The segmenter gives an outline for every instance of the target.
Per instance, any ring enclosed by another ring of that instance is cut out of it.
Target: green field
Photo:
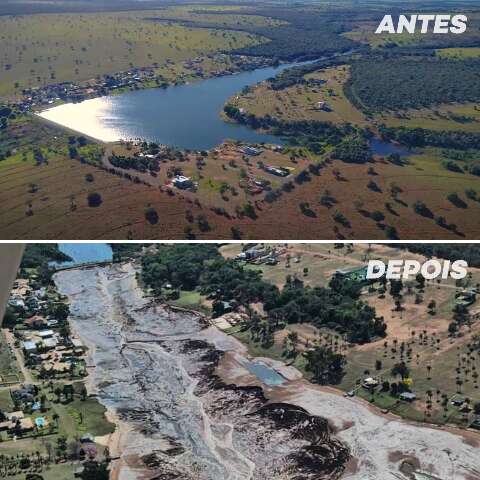
[[[441,57],[452,58],[475,58],[480,56],[480,48],[474,47],[470,47],[466,48],[448,48],[437,50],[437,55]]]
[[[7,385],[7,384],[12,383],[16,383],[22,380],[23,378],[17,364],[16,360],[14,356],[11,352],[3,331],[0,331],[0,376],[1,378],[0,383]]]
[[[141,12],[89,14],[70,15],[66,14],[24,16],[20,17],[0,17],[0,41],[3,45],[0,60],[0,97],[19,94],[22,88],[41,86],[57,82],[90,80],[100,74],[112,74],[135,67],[158,66],[157,72],[168,77],[177,75],[175,65],[182,61],[215,52],[242,47],[258,43],[253,35],[241,32],[187,27],[176,24],[168,24],[146,20],[156,12]]]
[[[390,127],[422,128],[439,131],[446,130],[456,130],[470,132],[480,132],[480,108],[475,103],[469,103],[465,104],[448,104],[440,105],[430,108],[403,111],[392,114],[379,114],[375,116],[375,121],[379,124],[384,124]]]

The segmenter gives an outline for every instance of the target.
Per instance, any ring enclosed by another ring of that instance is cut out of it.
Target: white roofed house
[[[33,353],[37,353],[37,349],[38,350],[36,342],[30,340],[28,341],[23,342],[22,347],[26,355],[32,354]]]
[[[54,335],[55,334],[53,330],[43,330],[36,333],[36,335],[42,339],[42,340],[50,338],[52,338]]]
[[[178,175],[180,176],[176,176],[173,180],[173,185],[178,188],[183,189],[187,189],[193,187],[193,181],[188,177],[184,177],[186,176]]]

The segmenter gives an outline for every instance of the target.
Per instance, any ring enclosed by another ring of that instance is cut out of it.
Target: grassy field
[[[472,132],[480,132],[480,108],[475,104],[444,104],[429,109],[411,110],[403,112],[398,112],[394,114],[380,114],[375,116],[375,122],[379,124],[384,124],[390,127],[423,128],[433,130],[454,130]]]
[[[441,57],[448,58],[462,59],[463,58],[476,58],[480,56],[480,48],[474,47],[470,47],[466,48],[448,48],[437,50],[437,55]]]
[[[366,288],[361,299],[375,307],[378,315],[384,316],[387,326],[387,337],[374,343],[358,346],[350,346],[335,332],[320,330],[309,324],[289,325],[283,330],[276,332],[274,345],[267,349],[252,340],[249,332],[231,332],[246,345],[253,356],[266,356],[285,361],[283,341],[289,331],[295,331],[299,337],[300,350],[316,343],[329,345],[331,339],[335,340],[336,348],[347,356],[348,364],[345,375],[339,387],[346,391],[355,389],[357,394],[378,406],[413,420],[428,420],[437,423],[463,423],[463,415],[450,404],[445,411],[442,405],[442,396],[453,397],[458,392],[457,377],[462,381],[461,394],[474,402],[480,400],[478,382],[473,373],[478,365],[478,355],[470,355],[468,347],[472,336],[480,334],[480,325],[477,320],[470,329],[465,327],[460,336],[453,338],[448,335],[448,325],[451,321],[456,289],[452,279],[440,283],[428,281],[422,294],[423,300],[419,305],[414,300],[418,291],[415,280],[405,286],[403,312],[395,312],[392,297],[387,293],[383,298],[377,291],[369,292]],[[335,269],[353,267],[365,264],[368,259],[423,259],[423,257],[382,245],[354,245],[336,249],[332,244],[318,245],[300,244],[287,246],[276,266],[251,266],[262,270],[264,278],[282,288],[287,275],[297,275],[305,284],[326,286]],[[419,399],[413,404],[400,402],[388,394],[377,391],[374,395],[362,388],[358,389],[358,381],[368,375],[380,375],[382,379],[392,382],[400,380],[390,374],[393,365],[401,361],[400,346],[403,342],[410,354],[406,356],[413,388]],[[222,255],[231,258],[240,252],[242,245],[228,245],[221,248]],[[471,286],[480,283],[480,269],[470,269],[471,277],[468,281]],[[298,368],[309,378],[303,358],[300,354],[293,363]],[[436,311],[433,315],[428,312],[427,306],[432,299],[436,302]],[[427,418],[427,405],[428,391],[432,391],[432,407]],[[478,302],[469,308],[476,312],[480,306]],[[303,275],[303,267],[308,265],[308,276]],[[376,369],[376,360],[381,362],[380,370]],[[288,267],[286,262],[287,254],[291,259]],[[279,249],[284,250],[285,245],[277,245]]]
[[[98,75],[120,72],[133,67],[158,66],[158,73],[170,77],[178,75],[175,65],[182,61],[222,50],[227,50],[258,43],[254,36],[241,32],[187,27],[176,24],[168,24],[146,20],[157,12],[142,11],[138,12],[119,13],[38,15],[0,18],[0,40],[2,44],[2,53],[0,57],[0,97],[14,95],[26,87],[34,87],[64,81],[86,81]]]
[[[203,5],[199,6],[182,6],[168,7],[151,13],[154,18],[184,22],[190,22],[205,25],[210,24],[226,28],[239,29],[247,27],[272,27],[282,25],[286,22],[264,16],[251,14],[242,14],[245,7],[230,5]],[[221,16],[213,12],[222,12]]]
[[[365,119],[362,113],[355,108],[346,97],[342,89],[349,76],[349,67],[345,65],[312,73],[305,76],[305,80],[321,80],[326,83],[319,85],[297,85],[278,91],[269,88],[268,83],[264,82],[254,87],[249,93],[239,95],[229,100],[232,105],[261,117],[268,115],[287,121],[306,120],[313,120],[331,122],[337,124],[349,122],[353,124],[365,125]],[[331,111],[317,110],[316,105],[322,101],[327,103]]]
[[[15,358],[6,340],[3,330],[0,333],[0,376],[1,378],[0,383],[7,385],[10,383],[16,383],[22,380],[23,377],[19,369]]]

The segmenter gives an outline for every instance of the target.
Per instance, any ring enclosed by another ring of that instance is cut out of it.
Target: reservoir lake
[[[183,149],[210,149],[220,144],[226,139],[231,139],[251,143],[283,143],[279,137],[260,133],[245,126],[224,121],[220,115],[227,99],[238,93],[246,86],[251,86],[274,76],[280,72],[297,64],[287,64],[277,67],[268,67],[240,73],[235,75],[213,78],[194,83],[169,87],[165,89],[155,88],[135,91],[91,99],[78,103],[67,103],[47,109],[39,114],[43,118],[101,141],[108,142],[140,138]]]

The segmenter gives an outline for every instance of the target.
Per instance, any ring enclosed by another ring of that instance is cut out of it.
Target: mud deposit
[[[131,265],[60,272],[56,275],[55,280],[61,292],[70,297],[73,327],[90,347],[91,363],[90,389],[119,419],[123,435],[112,454],[120,457],[114,461],[112,476],[120,480],[140,479],[181,480],[319,480],[341,478],[350,457],[349,450],[345,444],[332,437],[327,420],[310,414],[300,407],[286,403],[268,403],[261,388],[227,385],[215,375],[215,370],[224,353],[220,348],[207,341],[204,333],[207,326],[202,318],[188,313],[174,312],[143,297],[136,281],[135,271]]]

